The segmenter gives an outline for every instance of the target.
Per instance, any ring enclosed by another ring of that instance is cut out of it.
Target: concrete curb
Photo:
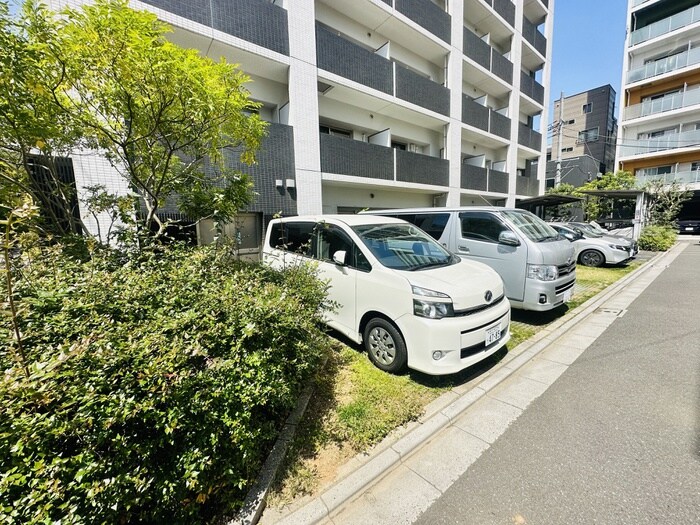
[[[317,522],[327,518],[344,504],[352,500],[365,489],[380,479],[393,467],[400,463],[452,422],[477,401],[513,374],[551,344],[553,340],[564,334],[598,309],[600,305],[616,294],[623,288],[655,267],[667,257],[682,251],[677,243],[669,251],[657,254],[644,265],[612,284],[606,289],[547,326],[509,352],[495,367],[481,377],[478,383],[470,385],[469,391],[459,393],[452,389],[433,402],[420,422],[412,425],[388,447],[379,446],[362,465],[331,486],[318,497],[301,507],[282,517],[278,524],[287,525]],[[262,476],[246,500],[245,512],[228,524],[255,524],[259,520],[265,505],[264,499],[291,439],[285,432],[290,427],[292,435],[301,413],[292,425],[287,424],[265,465],[263,472],[272,471],[271,475]],[[308,401],[308,396],[303,404],[304,410]],[[446,399],[448,403],[440,402],[441,398]],[[271,461],[277,464],[267,466]]]

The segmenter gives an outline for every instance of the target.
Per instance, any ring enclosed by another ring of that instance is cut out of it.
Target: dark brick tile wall
[[[463,38],[464,54],[486,69],[488,70],[490,66],[490,54],[491,48],[487,43],[482,40],[475,34],[465,27],[463,33]]]
[[[322,26],[316,25],[316,40],[317,62],[318,67],[388,94],[393,94],[393,86],[392,63],[388,60],[334,34]]]
[[[446,116],[449,115],[449,89],[415,73],[397,64],[396,65],[396,96],[401,99],[431,110]]]
[[[487,189],[487,168],[463,164],[461,171],[461,188],[466,189],[470,189],[486,191]]]
[[[320,134],[320,142],[321,170],[324,172],[368,178],[387,180],[393,180],[393,149],[337,136]]]
[[[513,66],[512,62],[502,55],[495,49],[491,48],[491,71],[503,80],[512,85],[513,79]]]
[[[447,160],[402,150],[396,150],[397,172],[397,180],[407,182],[445,186],[449,186],[449,164]]]
[[[504,193],[508,193],[508,184],[509,174],[507,173],[494,170],[488,170],[488,191],[493,192]]]
[[[172,13],[204,25],[211,27],[212,23],[211,8],[211,4],[210,0],[143,0],[145,3]]]
[[[484,131],[488,131],[489,123],[489,108],[478,103],[466,95],[463,95],[462,116],[462,122],[480,129]]]
[[[429,0],[394,0],[394,5],[395,9],[410,19],[426,29],[447,43],[451,43],[451,33],[450,29],[451,19],[450,15],[435,4]]]
[[[512,26],[514,26],[515,18],[515,7],[514,3],[510,0],[493,0],[493,8]]]
[[[490,109],[489,114],[490,123],[489,121],[489,131],[494,134],[506,139],[510,139],[510,134],[511,120],[507,117]]]

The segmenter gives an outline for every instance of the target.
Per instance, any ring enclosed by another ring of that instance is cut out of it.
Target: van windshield
[[[383,265],[391,269],[413,271],[456,264],[459,260],[420,229],[410,224],[376,224],[356,226],[352,228],[371,252],[379,261]]]
[[[526,237],[535,242],[542,242],[559,240],[559,236],[557,232],[543,221],[533,214],[525,211],[504,211],[503,213]]]

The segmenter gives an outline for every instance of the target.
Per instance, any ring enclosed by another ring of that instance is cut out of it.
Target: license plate
[[[685,231],[691,231],[694,229],[691,227],[687,227],[686,226]]]
[[[565,291],[563,296],[563,300],[565,303],[570,301],[573,295],[573,289],[569,289]]]
[[[486,331],[485,345],[488,346],[497,341],[501,338],[501,329],[500,325],[494,327],[487,330]]]

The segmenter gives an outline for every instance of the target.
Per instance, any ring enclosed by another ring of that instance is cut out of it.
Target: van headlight
[[[558,277],[558,270],[557,266],[553,265],[543,265],[527,264],[527,278],[540,280],[543,281],[555,281]]]
[[[413,295],[422,297],[421,299],[413,298],[413,310],[415,315],[422,317],[433,319],[440,319],[444,317],[454,317],[454,308],[449,296],[443,293],[411,285]],[[447,301],[433,301],[426,298],[434,298],[447,299]]]

